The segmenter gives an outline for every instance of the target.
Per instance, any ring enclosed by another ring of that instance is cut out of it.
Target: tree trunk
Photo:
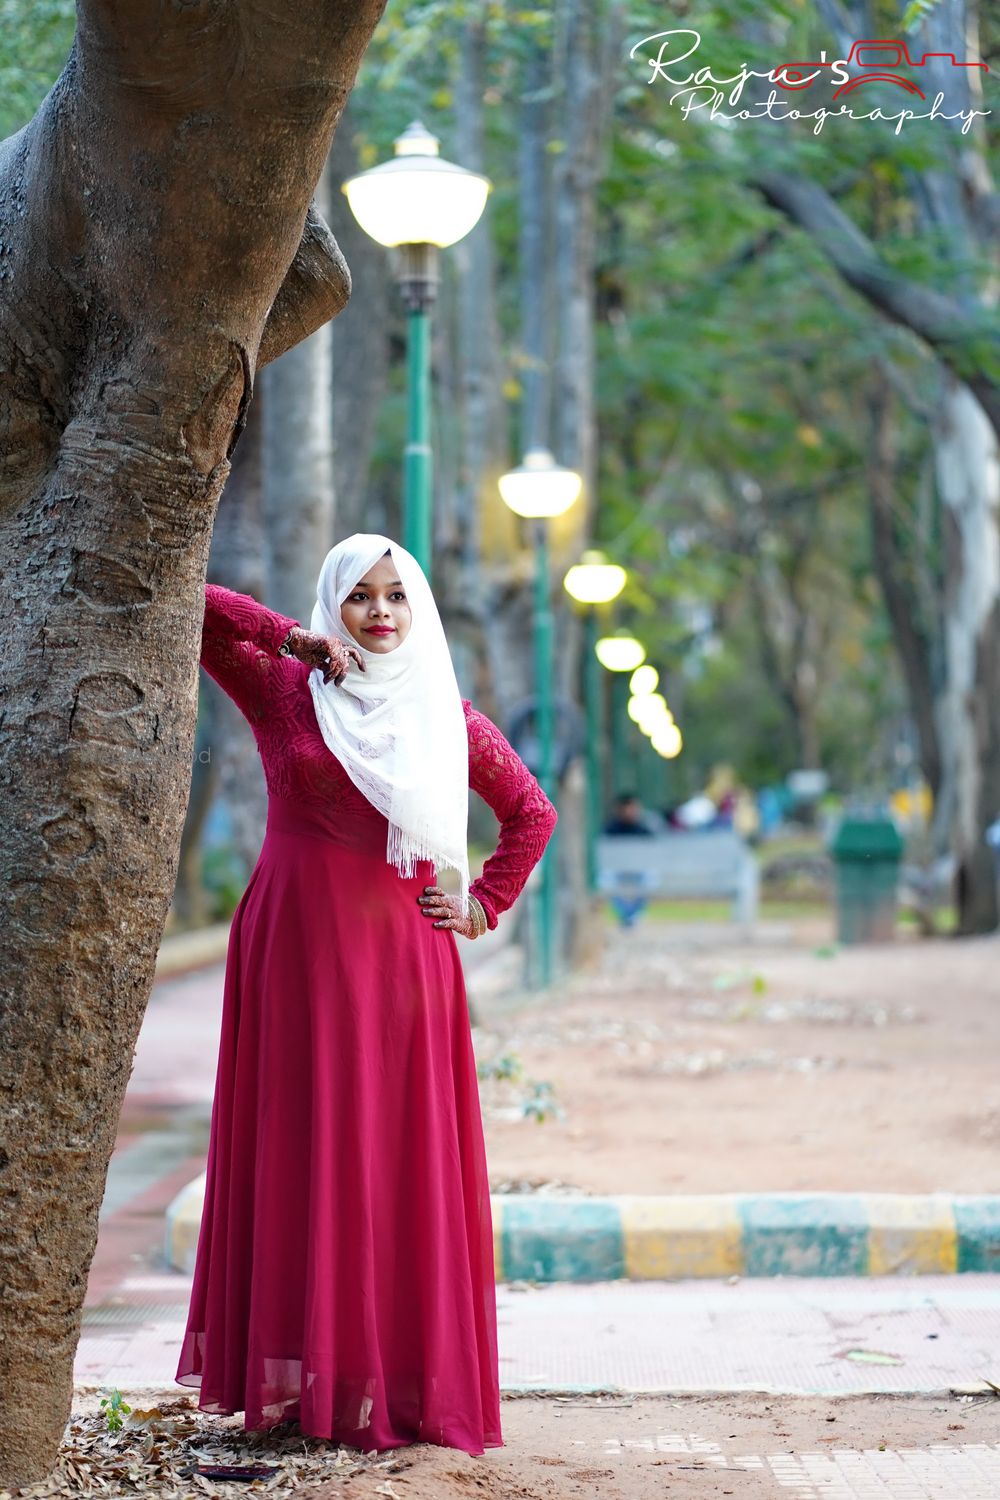
[[[258,395],[249,415],[246,431],[235,453],[230,474],[217,512],[207,573],[207,579],[270,603],[267,560],[268,546],[264,525],[264,456],[266,396]],[[262,845],[266,821],[267,795],[262,765],[254,736],[235,703],[204,673],[202,703],[211,736],[211,751],[217,767],[219,793],[226,807],[232,831],[233,846],[247,877],[255,864]]]
[[[367,236],[353,217],[341,188],[343,182],[360,169],[352,121],[353,100],[336,132],[327,168],[330,200],[330,224],[350,264],[358,264],[349,304],[332,328],[334,466],[336,479],[336,534],[338,538],[374,528],[368,496],[368,477],[374,447],[378,410],[387,386],[392,308],[397,297],[386,251]]]
[[[556,347],[553,376],[552,447],[558,462],[579,472],[584,480],[582,500],[552,523],[553,599],[559,648],[556,670],[557,693],[566,700],[580,702],[582,617],[569,608],[561,580],[592,536],[597,508],[597,430],[594,387],[595,337],[594,325],[597,198],[614,89],[613,69],[619,51],[624,12],[618,0],[604,6],[599,0],[563,0],[559,8],[554,83],[561,124],[555,173],[552,278]],[[586,862],[574,857],[584,835],[578,821],[585,816],[585,800],[570,796],[560,806],[560,824],[555,840],[560,872],[562,948],[567,959],[581,950],[580,926],[589,920],[590,903],[586,881]]]
[[[934,642],[928,639],[917,594],[909,582],[907,562],[901,554],[894,516],[898,478],[894,445],[895,415],[889,384],[884,374],[876,370],[870,395],[871,409],[871,440],[866,457],[873,562],[893,632],[896,649],[907,686],[909,704],[916,731],[921,769],[936,805],[941,789],[941,758],[937,727],[937,707],[933,672]]]
[[[957,865],[958,932],[962,934],[993,931],[998,924],[997,892],[992,851],[983,839],[986,826],[1000,813],[1000,548],[997,446],[995,431],[968,387],[946,376],[947,390],[934,433],[938,488],[945,511],[945,597],[946,687],[938,706],[937,726],[942,755],[942,786],[934,817],[936,840],[949,830]]]
[[[283,355],[263,373],[261,384],[264,399],[263,489],[267,571],[266,598],[269,606],[308,625],[315,599],[318,565],[332,544],[334,520],[331,329],[328,322]],[[320,177],[314,202],[325,218],[330,205],[326,170]]]
[[[73,1360],[110,1154],[174,880],[191,771],[204,576],[216,506],[251,395],[255,368],[330,318],[346,300],[349,280],[336,244],[308,203],[383,0],[305,0],[291,12],[252,5],[148,7],[131,0],[80,0],[77,40],[66,68],[29,126],[0,147],[0,361],[5,455],[0,477],[0,578],[8,612],[0,674],[0,784],[4,815],[0,936],[0,1222],[0,1391],[0,1488],[41,1480],[51,1466],[70,1410]]]
[[[496,271],[488,203],[483,221],[449,253],[454,289],[455,406],[459,414],[457,438],[453,522],[442,542],[448,544],[438,574],[446,586],[446,606],[458,649],[456,665],[471,694],[485,713],[503,723],[510,703],[498,674],[491,638],[498,624],[493,579],[505,577],[511,553],[518,546],[516,525],[499,496],[498,480],[507,465],[506,416],[502,385],[503,375],[496,301]],[[481,17],[470,15],[463,28],[458,74],[455,85],[456,155],[472,170],[486,172],[483,94],[486,89],[487,30]],[[491,562],[496,560],[498,572],[492,576]],[[530,656],[519,661],[523,669]]]
[[[179,852],[177,878],[169,912],[165,921],[165,932],[201,927],[208,921],[208,900],[202,877],[202,849],[204,830],[218,786],[217,764],[212,752],[210,727],[207,716],[199,712],[190,792]]]

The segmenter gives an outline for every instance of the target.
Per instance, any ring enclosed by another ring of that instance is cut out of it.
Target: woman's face
[[[362,578],[341,605],[341,616],[345,627],[354,640],[370,651],[380,653],[392,651],[405,639],[411,625],[411,610],[390,553],[387,552]]]

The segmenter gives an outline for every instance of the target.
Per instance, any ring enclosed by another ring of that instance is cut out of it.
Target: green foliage
[[[27,123],[63,67],[72,43],[75,20],[74,0],[0,0],[0,137],[5,137]]]
[[[523,1069],[521,1061],[516,1054],[506,1053],[497,1058],[482,1062],[477,1065],[477,1075],[481,1080],[494,1079],[501,1081],[515,1081],[521,1076]]]
[[[553,1086],[550,1082],[530,1080],[532,1092],[522,1103],[522,1117],[533,1119],[540,1124],[549,1119],[561,1119],[565,1117],[565,1112],[555,1099]]]
[[[840,786],[882,775],[882,727],[905,710],[905,697],[872,563],[867,472],[873,368],[888,358],[918,400],[895,408],[898,489],[893,518],[904,571],[922,613],[941,573],[941,539],[919,499],[929,440],[918,403],[933,393],[936,368],[913,339],[890,327],[844,286],[810,238],[786,224],[747,184],[750,165],[802,173],[827,186],[889,264],[923,285],[974,292],[987,284],[992,265],[975,244],[921,231],[915,184],[921,172],[958,175],[957,154],[971,142],[935,124],[830,123],[818,137],[808,123],[739,122],[727,128],[684,117],[629,49],[668,27],[696,27],[702,36],[698,61],[722,75],[816,54],[832,41],[816,5],[797,0],[761,8],[756,0],[679,1],[669,12],[650,0],[628,9],[611,81],[611,120],[597,206],[597,494],[593,539],[630,568],[630,584],[615,617],[640,631],[651,660],[664,671],[685,739],[684,753],[669,769],[671,788],[693,790],[712,763],[723,758],[750,784],[775,780],[796,764],[795,724],[763,645],[759,582],[786,676],[794,666],[796,623],[820,640],[816,715],[823,762]],[[483,166],[495,185],[486,219],[492,243],[513,460],[523,365],[519,348],[518,150],[527,61],[540,50],[553,61],[542,96],[550,101],[549,163],[560,169],[580,105],[566,94],[568,45],[558,7],[476,0],[414,0],[387,9],[367,52],[347,114],[365,166],[388,155],[393,138],[417,116],[440,138],[444,155],[468,161],[468,145],[457,137],[457,109],[472,27],[485,50]],[[23,124],[58,73],[72,41],[73,5],[66,0],[0,0],[0,126]],[[390,332],[394,356],[372,475],[372,499],[394,529],[405,416],[402,322],[396,309]],[[437,359],[454,336],[456,284],[453,257],[444,257]],[[205,868],[223,913],[239,892],[240,875],[220,854]],[[889,0],[876,0],[873,34],[897,35],[900,10]],[[450,452],[461,449],[460,413],[442,409],[435,419]],[[933,12],[936,0],[915,0],[902,11],[903,28],[916,32]],[[998,15],[983,6],[983,54],[1000,47]],[[992,354],[989,328],[965,334],[968,357]],[[987,155],[997,142],[1000,113],[982,122]],[[611,0],[592,0],[597,29],[606,26]],[[868,98],[898,108],[893,90]]]
[[[122,1414],[129,1415],[132,1409],[123,1399],[121,1391],[114,1387],[110,1397],[101,1398],[99,1405],[105,1412],[109,1432],[115,1433],[121,1430],[124,1425]]]
[[[916,31],[925,19],[937,6],[939,0],[911,0],[904,10],[901,20],[901,24],[904,31],[911,32]]]
[[[210,899],[211,906],[210,919],[214,921],[224,921],[232,916],[246,883],[246,871],[242,861],[232,847],[219,845],[205,850],[202,859],[202,883]]]

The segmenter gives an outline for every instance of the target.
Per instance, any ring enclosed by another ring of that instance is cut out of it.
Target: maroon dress
[[[458,938],[422,915],[416,898],[437,876],[430,861],[405,880],[386,859],[387,820],[355,787],[320,735],[305,664],[275,653],[294,621],[221,586],[207,585],[201,664],[237,704],[253,728],[265,771],[269,803],[264,843],[231,923],[203,1215],[186,1330],[175,1379],[200,1389],[199,1408],[216,1415],[243,1412],[248,1431],[296,1419],[305,1433],[372,1451],[423,1441],[479,1453],[501,1444],[492,1224],[482,1116]],[[502,824],[498,847],[472,886],[492,929],[520,892],[557,822],[555,808],[495,725],[463,699],[470,746],[470,786],[488,801]]]

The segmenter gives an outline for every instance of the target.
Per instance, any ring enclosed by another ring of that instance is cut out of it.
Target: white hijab
[[[428,860],[460,871],[462,915],[468,916],[469,867],[467,846],[469,748],[464,710],[444,630],[429,583],[418,561],[404,548],[383,535],[355,533],[329,550],[320,571],[310,629],[358,648],[366,664],[365,674],[352,662],[341,684],[325,683],[318,667],[308,674],[317,720],[326,744],[357,787],[388,820],[387,861],[397,866],[401,877],[413,877],[416,860]],[[369,570],[388,550],[412,611],[411,627],[402,642],[389,652],[371,652],[349,635],[339,608]]]

